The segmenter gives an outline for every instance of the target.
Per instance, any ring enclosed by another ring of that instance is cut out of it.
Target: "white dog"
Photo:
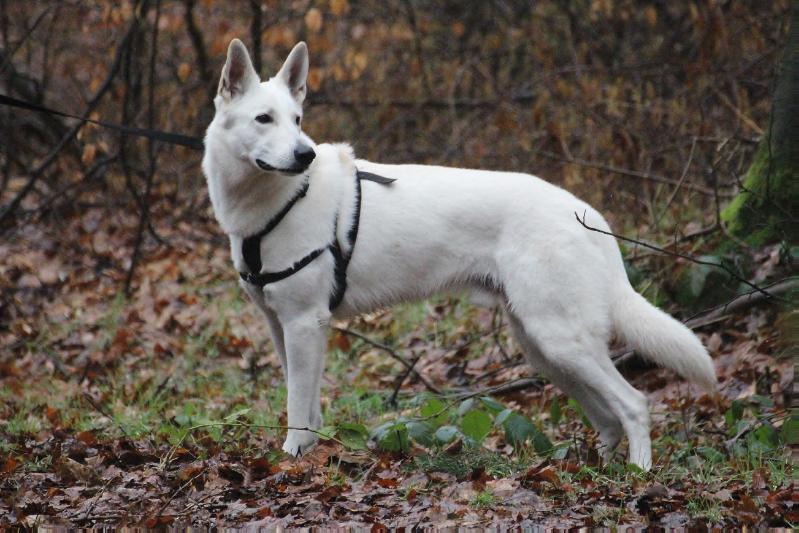
[[[316,442],[316,434],[303,428],[320,428],[320,385],[326,346],[326,328],[332,318],[343,318],[399,302],[424,298],[445,290],[472,290],[489,294],[505,308],[515,335],[530,363],[580,404],[598,432],[603,453],[611,452],[625,433],[629,441],[629,460],[644,469],[652,467],[647,399],[620,375],[609,357],[608,344],[614,332],[645,356],[711,389],[717,384],[713,364],[704,347],[690,330],[646,301],[629,284],[617,245],[611,237],[587,230],[575,220],[575,211],[593,227],[610,231],[601,214],[568,192],[531,175],[419,165],[386,165],[355,159],[349,145],[316,144],[301,130],[302,104],[307,92],[308,53],[305,43],[297,44],[276,76],[262,83],[241,40],[231,41],[215,102],[216,114],[207,131],[203,165],[216,218],[230,239],[232,260],[242,278],[241,285],[266,316],[287,381],[289,430],[282,449],[297,456]]]

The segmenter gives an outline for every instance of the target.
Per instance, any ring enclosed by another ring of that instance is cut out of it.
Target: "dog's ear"
[[[251,61],[247,50],[244,44],[238,39],[233,39],[230,44],[228,49],[226,62],[223,69],[218,88],[218,94],[222,96],[225,100],[229,101],[245,92],[260,81]]]
[[[294,98],[301,105],[305,98],[307,90],[306,80],[309,68],[308,49],[305,42],[299,42],[292,50],[276,76],[285,82]]]

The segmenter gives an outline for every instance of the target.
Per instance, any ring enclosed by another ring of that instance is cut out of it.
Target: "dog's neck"
[[[213,154],[209,154],[208,165],[214,170],[206,173],[210,197],[216,218],[225,233],[243,238],[258,232],[264,224],[282,208],[296,192],[307,178],[307,174],[287,175],[275,172],[267,172],[255,168],[243,161],[226,159],[224,163],[214,158]]]

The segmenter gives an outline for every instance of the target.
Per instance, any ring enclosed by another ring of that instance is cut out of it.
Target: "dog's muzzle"
[[[293,174],[303,173],[310,165],[315,158],[316,155],[314,149],[308,146],[303,146],[298,149],[295,149],[293,155],[294,155],[295,163],[292,167],[286,168],[278,168],[270,165],[260,159],[256,159],[255,161],[259,168],[266,171],[275,171]]]

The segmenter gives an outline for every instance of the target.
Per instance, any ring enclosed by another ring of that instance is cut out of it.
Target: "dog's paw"
[[[300,457],[314,446],[318,440],[318,436],[312,432],[304,430],[289,430],[287,437],[282,447],[283,451],[295,457]]]

